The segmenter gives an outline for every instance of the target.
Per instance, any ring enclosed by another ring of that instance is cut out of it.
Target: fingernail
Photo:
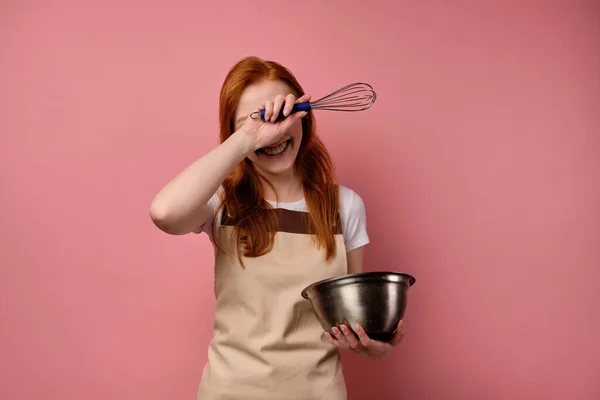
[[[290,112],[289,108],[285,108],[287,109],[284,109],[284,116],[288,116]]]

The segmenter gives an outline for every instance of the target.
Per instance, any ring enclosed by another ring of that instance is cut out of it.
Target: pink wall
[[[314,98],[355,80],[372,82],[380,97],[370,112],[352,115],[319,113],[317,125],[335,157],[341,182],[356,189],[366,199],[372,240],[367,253],[366,268],[402,270],[416,275],[406,319],[407,337],[402,346],[386,359],[374,362],[346,354],[345,367],[352,400],[372,399],[374,388],[382,389],[381,399],[507,399],[590,400],[600,398],[600,335],[598,282],[600,278],[600,6],[594,1],[535,2],[413,2],[275,2],[149,2],[93,2],[3,2],[0,8],[0,134],[0,239],[0,398],[4,400],[112,399],[145,400],[194,398],[211,333],[213,297],[211,248],[205,237],[170,237],[153,228],[147,209],[154,194],[172,175],[217,143],[217,94],[227,69],[241,56],[253,54],[276,59],[291,67]]]

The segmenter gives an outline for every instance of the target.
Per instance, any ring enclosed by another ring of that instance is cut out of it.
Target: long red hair
[[[316,240],[318,248],[324,248],[327,260],[335,254],[334,226],[339,223],[339,197],[334,168],[331,158],[323,143],[315,132],[315,121],[311,111],[302,120],[302,138],[295,164],[296,170],[301,179],[308,210],[308,230]],[[268,253],[273,247],[275,233],[278,226],[277,213],[271,212],[271,205],[264,200],[262,183],[271,184],[256,169],[250,160],[246,158],[228,175],[223,183],[223,193],[218,211],[224,208],[229,216],[235,223],[235,239],[238,244],[238,257],[243,266],[242,257],[257,257]],[[295,93],[296,97],[303,95],[304,91],[292,73],[279,63],[254,57],[246,57],[237,62],[228,73],[221,89],[219,114],[221,144],[233,134],[235,113],[241,96],[246,87],[261,80],[279,80],[285,82]],[[215,223],[213,223],[213,233],[215,233]]]

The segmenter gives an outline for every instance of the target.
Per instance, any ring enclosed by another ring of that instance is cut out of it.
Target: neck
[[[304,197],[303,185],[301,180],[295,170],[278,175],[262,174],[267,178],[271,185],[263,181],[263,186],[264,196],[266,200],[284,202],[292,202],[300,200]]]

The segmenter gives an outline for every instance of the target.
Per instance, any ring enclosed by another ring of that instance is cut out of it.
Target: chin
[[[293,170],[293,163],[292,165],[278,166],[267,166],[269,167],[259,166],[258,168],[261,172],[267,175],[274,176],[284,175],[284,174],[288,173]]]
[[[255,164],[256,168],[261,172],[270,175],[282,175],[291,171],[293,171],[294,167],[294,160],[269,161],[265,162],[262,160]]]

